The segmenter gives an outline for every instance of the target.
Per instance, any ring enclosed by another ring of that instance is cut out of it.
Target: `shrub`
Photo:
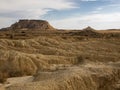
[[[4,72],[0,72],[0,83],[4,83],[6,80],[8,76],[8,74]]]
[[[10,73],[9,71],[9,76],[12,77],[16,77],[23,76],[25,74],[21,71],[11,71]]]
[[[84,63],[84,56],[81,56],[81,55],[77,57],[77,63],[80,64]]]

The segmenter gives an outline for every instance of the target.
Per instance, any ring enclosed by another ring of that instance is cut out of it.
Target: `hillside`
[[[119,90],[120,88],[120,32],[104,31],[100,31],[94,30],[90,27],[88,27],[82,30],[76,31],[72,30],[65,31],[67,30],[53,30],[53,28],[48,30],[46,29],[42,29],[42,30],[35,28],[24,30],[25,26],[22,25],[18,30],[18,26],[22,24],[16,23],[19,25],[15,27],[17,28],[12,29],[10,28],[5,31],[6,30],[1,30],[0,33],[0,82],[5,81],[2,79],[5,79],[11,77],[16,77],[21,76],[32,75],[34,78],[34,80],[30,82],[13,84],[5,88],[7,90],[63,90]],[[13,23],[13,25],[11,27],[15,25]]]

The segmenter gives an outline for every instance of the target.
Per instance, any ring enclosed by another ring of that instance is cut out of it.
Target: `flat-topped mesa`
[[[16,29],[32,29],[45,30],[55,30],[47,21],[43,20],[32,20],[22,19],[24,20],[19,20],[19,21],[13,24],[8,28],[13,29],[15,30]]]

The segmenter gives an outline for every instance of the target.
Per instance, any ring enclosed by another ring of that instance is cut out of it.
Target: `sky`
[[[50,24],[56,28],[63,29],[80,29],[90,26],[96,29],[116,29],[120,28],[120,0],[0,0],[0,28],[8,27],[12,24],[16,22],[20,19],[30,19],[47,20]]]

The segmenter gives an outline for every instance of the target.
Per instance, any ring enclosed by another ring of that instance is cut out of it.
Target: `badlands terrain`
[[[21,20],[8,27],[0,30],[0,81],[1,85],[0,86],[0,90],[120,90],[120,29],[100,30],[96,30],[88,26],[88,27],[81,30],[63,30],[57,29],[51,26],[47,21],[41,20]]]

